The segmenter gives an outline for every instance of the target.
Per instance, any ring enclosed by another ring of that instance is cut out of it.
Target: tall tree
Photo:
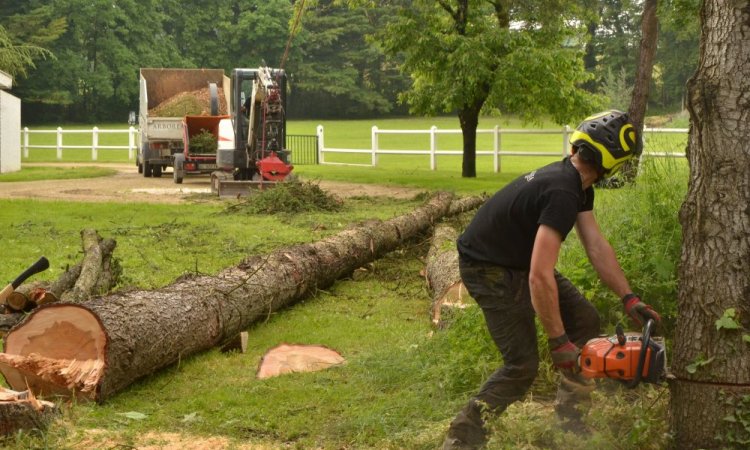
[[[688,194],[680,212],[680,219],[683,229],[683,243],[679,278],[678,309],[672,369],[677,379],[671,384],[671,423],[677,448],[746,448],[750,440],[750,263],[750,129],[748,95],[750,91],[750,37],[750,1],[704,0],[701,12],[701,40],[699,66],[688,85],[688,106],[691,122],[687,152],[690,169]]]
[[[402,2],[397,17],[378,34],[388,55],[404,57],[402,69],[412,77],[412,86],[402,97],[415,113],[426,114],[457,112],[463,135],[463,154],[462,177],[476,177],[476,131],[480,112],[493,110],[522,115],[525,119],[538,120],[550,116],[560,124],[590,112],[595,106],[594,97],[579,87],[589,77],[583,69],[582,54],[583,31],[572,26],[575,13],[572,2],[561,1],[469,0],[416,0]]]
[[[628,114],[636,129],[642,132],[648,101],[654,62],[657,46],[658,29],[657,6],[657,0],[645,0],[643,3],[643,9],[641,23],[641,35],[639,56],[639,60],[635,77],[635,81],[630,105],[628,109]]]
[[[34,62],[39,59],[52,56],[51,52],[41,47],[29,44],[21,43],[14,43],[11,37],[7,32],[4,27],[0,25],[0,69],[13,77],[24,76],[27,74],[27,69],[36,67]]]
[[[66,30],[67,22],[65,18],[55,17],[52,8],[48,5],[37,5],[38,2],[0,4],[0,48],[0,69],[15,77],[27,77],[28,69],[35,68],[37,61],[54,57],[49,48]]]
[[[177,66],[181,60],[172,39],[165,34],[162,24],[165,19],[159,2],[155,0],[46,0],[57,16],[67,18],[68,27],[63,35],[50,48],[59,57],[53,61],[43,61],[38,68],[19,88],[19,94],[25,102],[24,116],[39,119],[66,116],[68,120],[96,121],[127,117],[127,111],[136,107],[138,96],[138,68],[145,66]]]
[[[307,0],[308,7],[301,20],[301,29],[293,44],[288,70],[293,78],[292,111],[297,115],[307,115],[315,117],[361,117],[387,113],[391,111],[396,99],[397,92],[408,87],[408,78],[399,73],[398,68],[386,60],[382,50],[374,43],[368,41],[367,36],[372,34],[392,10],[382,7],[358,8],[351,9],[332,0]]]

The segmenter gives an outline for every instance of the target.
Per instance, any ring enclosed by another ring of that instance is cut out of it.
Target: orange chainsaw
[[[617,326],[615,336],[594,338],[590,340],[583,346],[579,360],[582,375],[587,378],[610,378],[622,381],[629,388],[635,388],[640,382],[653,383],[659,383],[666,375],[666,351],[663,343],[655,341],[651,336],[655,326],[654,320],[649,319],[644,326],[642,334],[625,334],[621,326]]]

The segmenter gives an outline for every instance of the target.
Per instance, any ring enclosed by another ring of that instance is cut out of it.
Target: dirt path
[[[117,172],[114,176],[85,179],[0,183],[0,198],[26,198],[89,202],[140,202],[177,204],[188,201],[191,196],[210,193],[210,180],[208,176],[195,176],[185,177],[182,185],[174,184],[170,171],[160,178],[144,178],[133,164],[71,163],[50,163],[46,164],[26,164],[26,166],[40,166],[44,165],[62,167],[97,166],[114,168]],[[385,196],[395,198],[411,198],[419,192],[419,189],[327,181],[318,181],[321,188],[342,198],[357,196]]]

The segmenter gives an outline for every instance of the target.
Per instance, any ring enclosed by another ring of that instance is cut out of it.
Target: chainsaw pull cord
[[[636,387],[640,382],[642,378],[642,373],[646,358],[648,349],[649,347],[651,334],[655,324],[653,319],[648,319],[644,327],[641,349],[637,366],[637,372],[633,380],[629,382],[626,386],[631,389]]]

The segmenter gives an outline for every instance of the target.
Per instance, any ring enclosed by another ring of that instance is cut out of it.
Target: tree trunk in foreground
[[[690,166],[689,191],[680,213],[683,235],[679,282],[678,307],[672,370],[677,379],[671,384],[671,422],[675,448],[745,448],[750,442],[750,342],[743,341],[743,336],[750,340],[750,187],[750,130],[748,98],[750,87],[750,1],[705,0],[701,12],[702,35],[699,68],[688,84],[691,123],[687,153]]]
[[[458,253],[456,247],[456,240],[459,233],[453,228],[443,223],[435,227],[425,266],[425,276],[432,294],[431,319],[433,325],[439,328],[445,328],[450,321],[452,309],[462,308],[471,303],[471,298],[463,285],[458,268]]]
[[[77,304],[50,304],[37,309],[25,322],[11,330],[5,340],[5,354],[0,354],[0,369],[12,387],[25,386],[26,380],[35,393],[70,394],[73,390],[77,398],[103,401],[136,380],[189,355],[211,348],[237,335],[255,321],[320,289],[325,288],[357,268],[395,249],[405,241],[425,231],[450,210],[452,195],[443,193],[435,196],[424,205],[407,214],[383,222],[377,221],[345,231],[315,243],[291,246],[267,255],[249,257],[236,267],[226,269],[215,276],[185,276],[166,287],[152,291],[141,290],[117,293]]]

